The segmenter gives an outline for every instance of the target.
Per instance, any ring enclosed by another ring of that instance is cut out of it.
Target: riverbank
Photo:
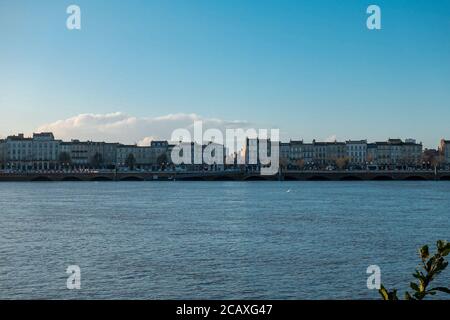
[[[9,182],[58,181],[373,181],[390,181],[419,180],[438,181],[443,180],[450,181],[450,171],[343,171],[286,171],[276,175],[266,176],[256,172],[230,171],[190,172],[173,172],[169,171],[151,172],[94,172],[70,172],[66,173],[56,172],[39,173],[35,172],[31,173],[0,173],[0,182]]]

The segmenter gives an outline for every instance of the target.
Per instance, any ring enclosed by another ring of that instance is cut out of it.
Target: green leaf
[[[449,254],[450,254],[450,243],[447,248],[443,249],[442,253],[440,254],[445,257],[446,256]]]
[[[448,266],[449,262],[446,261],[445,257],[450,255],[450,243],[447,241],[440,240],[436,242],[437,252],[430,255],[428,244],[419,249],[422,262],[422,268],[416,269],[412,276],[418,280],[418,282],[411,282],[410,286],[413,292],[405,292],[404,297],[407,300],[421,300],[425,298],[429,295],[435,295],[439,292],[450,294],[450,287],[437,287],[427,290],[431,282]],[[396,288],[390,291],[383,286],[381,286],[379,292],[383,299],[384,300],[398,300],[397,292]]]
[[[450,294],[450,288],[442,287],[438,287],[430,289],[430,291],[438,291],[443,292],[449,294]]]
[[[426,260],[429,256],[429,249],[428,245],[423,246],[420,250],[420,256],[422,260]]]
[[[419,292],[421,291],[419,287],[416,283],[412,282],[411,281],[410,286],[414,291]]]
[[[437,242],[437,246],[438,250],[441,250],[446,247],[448,243],[446,242],[448,241],[438,240]]]
[[[446,241],[439,240],[437,243],[438,253],[439,254],[442,256],[447,256],[450,252],[450,243]]]
[[[408,293],[410,292],[405,292],[405,300],[416,300]]]
[[[413,275],[414,277],[420,280],[423,280],[425,277],[423,273],[417,270],[416,270],[414,274]]]
[[[435,263],[436,258],[434,257],[432,257],[427,261],[425,269],[428,272],[430,272],[434,263]]]
[[[385,287],[382,285],[381,284],[379,291],[379,292],[383,298],[383,300],[389,300],[389,294]]]
[[[450,252],[450,243],[446,241],[438,240],[437,243],[438,253],[442,256],[447,256]]]
[[[398,300],[397,294],[397,290],[395,289],[393,289],[389,294],[389,300],[393,301],[394,300]]]
[[[424,292],[416,292],[415,294],[414,292],[414,296],[417,300],[421,300],[425,297],[426,293]]]

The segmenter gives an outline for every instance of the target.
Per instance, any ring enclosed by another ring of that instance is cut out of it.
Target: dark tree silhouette
[[[72,160],[70,154],[66,152],[61,152],[59,155],[59,159],[58,159],[61,166],[66,168],[71,166],[72,162]]]
[[[100,168],[103,163],[103,157],[100,153],[96,153],[91,159],[90,163],[93,168]]]
[[[133,154],[131,152],[127,157],[125,161],[125,165],[131,170],[134,170],[136,164],[136,160]]]
[[[167,153],[162,153],[164,154],[159,155],[157,159],[157,163],[160,167],[160,168],[164,169],[168,164],[168,158],[166,154]]]

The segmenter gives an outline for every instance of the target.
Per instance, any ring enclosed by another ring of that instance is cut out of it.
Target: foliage
[[[448,265],[448,262],[444,259],[450,252],[450,242],[439,240],[436,245],[437,251],[434,255],[430,256],[428,245],[423,246],[419,251],[421,262],[421,270],[417,269],[413,275],[417,280],[417,282],[411,282],[410,286],[413,291],[412,293],[408,292],[405,293],[405,300],[421,300],[430,295],[432,296],[439,292],[450,294],[450,288],[442,287],[435,287],[429,288],[431,283]],[[384,300],[398,300],[396,288],[389,292],[382,284],[379,292]]]
[[[125,165],[131,170],[135,170],[134,169],[136,163],[136,160],[133,154],[131,152],[127,157],[125,161]]]
[[[305,161],[302,159],[298,159],[300,160],[296,160],[296,162],[295,162],[297,167],[302,170],[303,169],[305,165]]]
[[[97,153],[92,157],[91,162],[91,166],[94,168],[100,168],[100,167],[103,163],[103,158],[102,154],[98,153]]]
[[[349,163],[349,158],[347,157],[343,157],[335,159],[335,163],[337,167],[341,170],[347,167]]]
[[[164,164],[168,163],[168,158],[166,153],[163,153],[157,157],[157,161],[158,165],[162,166]]]
[[[279,162],[280,167],[281,169],[285,169],[287,168],[289,163],[287,159],[283,158],[280,157]]]
[[[67,166],[71,164],[72,162],[70,154],[66,152],[61,152],[59,155],[59,161],[63,166]]]
[[[162,170],[166,170],[165,169],[169,162],[169,160],[166,153],[161,153],[157,158],[157,163]]]

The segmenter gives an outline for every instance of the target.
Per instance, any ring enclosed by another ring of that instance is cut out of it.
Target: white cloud
[[[105,114],[81,114],[76,116],[40,126],[37,130],[39,132],[53,132],[56,138],[66,140],[76,139],[126,143],[131,144],[138,143],[142,145],[148,145],[151,140],[158,139],[169,140],[174,129],[185,128],[192,131],[194,121],[203,121],[203,129],[216,128],[225,133],[225,129],[230,128],[247,128],[251,125],[245,121],[230,121],[213,118],[205,118],[195,114],[171,114],[159,117],[152,118],[144,117],[138,118],[120,112]]]
[[[138,142],[137,145],[140,146],[148,146],[150,145],[152,141],[156,140],[158,139],[152,136],[148,137],[145,137]]]
[[[337,141],[337,136],[338,135],[334,134],[330,136],[325,139],[325,142],[333,142]]]

